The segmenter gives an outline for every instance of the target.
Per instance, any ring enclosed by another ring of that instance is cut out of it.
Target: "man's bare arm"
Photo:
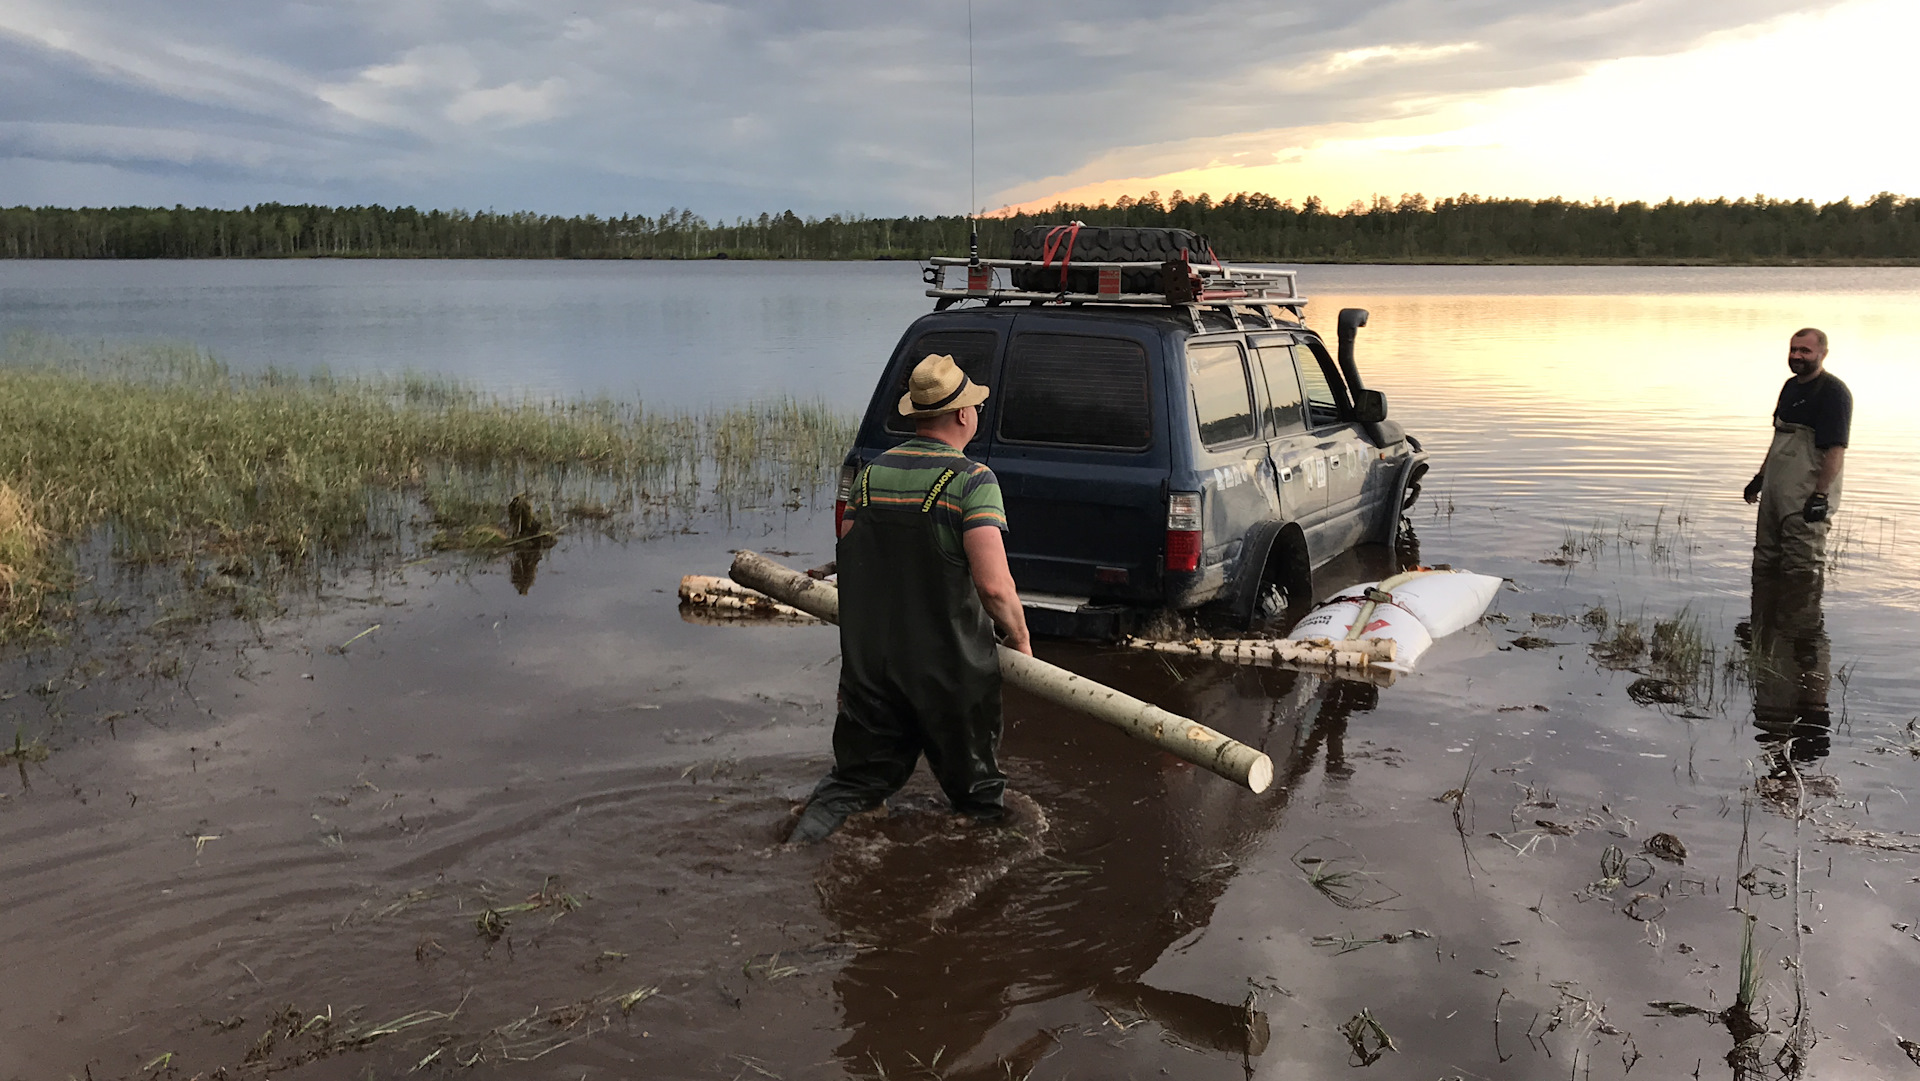
[[[1836,445],[1826,449],[1823,454],[1816,481],[1815,491],[1824,494],[1830,492],[1831,486],[1841,473],[1845,454],[1846,446]]]
[[[1030,656],[1032,649],[1023,609],[1009,567],[1000,528],[992,526],[980,526],[966,530],[963,535],[963,545],[969,562],[971,577],[984,606],[1003,636],[1008,647]]]

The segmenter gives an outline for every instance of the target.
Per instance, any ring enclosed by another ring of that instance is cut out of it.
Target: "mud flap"
[[[1416,457],[1410,459],[1404,464],[1395,480],[1393,490],[1394,494],[1389,506],[1389,511],[1376,538],[1380,543],[1391,546],[1396,542],[1400,523],[1410,502],[1408,495],[1410,489],[1416,486],[1426,473],[1428,464],[1423,458]]]

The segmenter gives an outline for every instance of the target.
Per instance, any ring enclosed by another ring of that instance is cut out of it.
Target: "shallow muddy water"
[[[1436,645],[1413,674],[1385,687],[1049,642],[1040,655],[1262,746],[1276,761],[1275,789],[1258,797],[1014,693],[1003,763],[1021,800],[1014,830],[976,834],[948,823],[923,775],[894,808],[809,851],[774,844],[791,806],[826,766],[838,644],[831,628],[713,625],[682,619],[672,593],[681,573],[724,571],[729,548],[752,547],[800,567],[828,559],[828,512],[812,507],[699,515],[625,545],[567,539],[532,571],[453,557],[344,581],[275,622],[135,636],[135,647],[42,649],[4,659],[0,730],[49,735],[53,755],[0,776],[0,1077],[388,1077],[471,1069],[505,1077],[1329,1077],[1361,1061],[1344,1031],[1364,1010],[1395,1043],[1365,1071],[1396,1077],[1771,1077],[1801,980],[1815,1043],[1807,1077],[1903,1076],[1920,1021],[1910,1000],[1920,951],[1920,811],[1911,805],[1920,575],[1912,544],[1920,441],[1896,413],[1916,381],[1920,272],[1324,268],[1302,272],[1319,327],[1344,303],[1371,308],[1361,365],[1435,458],[1425,497],[1412,511],[1422,558],[1509,577],[1488,621]],[[1744,568],[1753,522],[1737,491],[1758,464],[1789,331],[1820,324],[1857,402],[1839,561],[1821,592],[1752,593]],[[881,267],[848,331],[804,385],[856,405],[914,303],[911,268]],[[1700,628],[1708,674],[1672,694],[1652,657],[1620,648],[1620,622],[1668,620],[1684,610]],[[1746,918],[1751,911],[1763,1064],[1728,1065]],[[761,296],[799,297],[842,268],[762,267]],[[1321,570],[1321,592],[1386,572],[1392,554],[1366,549]],[[758,378],[751,358],[701,373],[727,399]],[[1682,842],[1683,863],[1644,851],[1658,833]]]

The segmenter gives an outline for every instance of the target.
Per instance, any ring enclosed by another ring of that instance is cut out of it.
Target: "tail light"
[[[1174,492],[1169,495],[1165,553],[1165,568],[1170,571],[1191,572],[1197,569],[1202,549],[1202,538],[1200,508],[1201,497],[1199,492]]]
[[[836,492],[834,522],[834,534],[837,539],[843,523],[848,502],[852,493],[852,488],[859,467],[854,464],[845,464],[840,471]]]

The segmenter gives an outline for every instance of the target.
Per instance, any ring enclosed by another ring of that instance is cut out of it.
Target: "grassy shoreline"
[[[252,582],[267,593],[315,580],[332,562],[405,556],[422,550],[496,548],[574,528],[609,530],[644,505],[783,501],[826,482],[851,438],[851,422],[819,404],[781,400],[692,413],[650,409],[638,402],[607,399],[509,400],[439,377],[302,375],[273,370],[238,374],[196,348],[175,344],[83,345],[42,335],[15,335],[0,347],[0,589],[0,641],[44,632],[59,619],[52,605],[72,585],[68,569],[79,544],[103,543],[119,567],[172,567],[187,586],[209,577]]]

